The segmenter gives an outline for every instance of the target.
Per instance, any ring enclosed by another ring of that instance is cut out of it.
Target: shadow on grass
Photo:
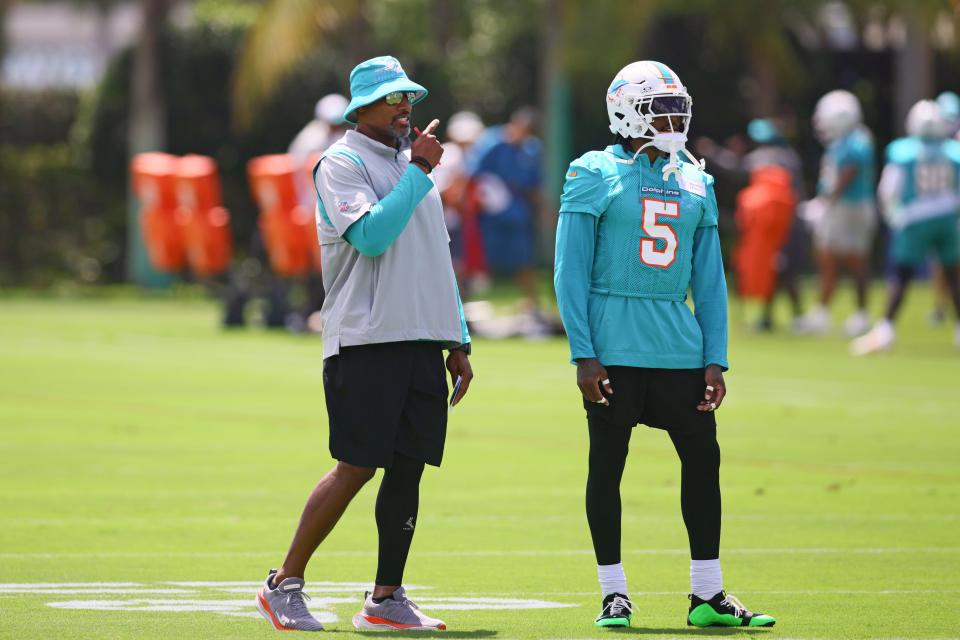
[[[721,627],[699,628],[695,627],[677,628],[626,627],[609,627],[605,630],[604,635],[662,635],[696,637],[723,637],[741,634],[762,634],[774,631],[772,627]]]
[[[497,636],[498,631],[481,629],[469,631],[444,631],[434,634],[428,631],[374,631],[366,630],[359,632],[354,629],[326,629],[325,633],[336,632],[357,633],[365,637],[413,638],[417,638],[422,640],[426,637],[457,638],[487,638]]]

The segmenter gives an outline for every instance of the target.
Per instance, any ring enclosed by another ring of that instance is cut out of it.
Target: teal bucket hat
[[[373,103],[390,93],[397,91],[409,91],[417,94],[410,104],[415,104],[423,100],[429,94],[427,89],[409,79],[397,59],[391,56],[380,56],[363,62],[357,65],[350,74],[350,93],[351,99],[343,115],[343,119],[352,124],[356,124],[355,111],[359,108]]]

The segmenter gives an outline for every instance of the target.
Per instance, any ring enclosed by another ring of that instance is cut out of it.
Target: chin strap
[[[680,164],[680,153],[684,154],[689,161],[700,171],[705,171],[705,160],[696,158],[684,147],[677,151],[673,151],[667,152],[670,154],[668,162],[663,166],[662,177],[666,182],[673,175],[679,176],[681,171]],[[654,141],[651,140],[640,147],[633,156],[629,160],[618,158],[613,158],[616,162],[624,164],[634,164],[638,156],[647,148],[654,145]]]
[[[624,164],[631,165],[635,163],[636,159],[642,151],[652,144],[652,142],[648,142],[639,149],[636,152],[630,160],[614,157],[614,161],[618,163]]]
[[[679,157],[681,153],[700,171],[705,171],[705,160],[695,158],[686,148],[682,148],[678,151],[670,152],[670,156],[669,160],[663,169],[663,178],[665,181],[669,179],[670,175],[679,175],[681,171],[679,161]]]

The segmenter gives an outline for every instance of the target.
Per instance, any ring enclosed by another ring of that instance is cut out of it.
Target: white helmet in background
[[[914,105],[908,113],[905,128],[908,136],[930,139],[937,139],[947,137],[947,123],[937,102],[930,100],[921,100]]]
[[[459,144],[471,144],[477,141],[484,132],[485,127],[480,117],[475,113],[471,111],[459,111],[451,116],[446,127],[447,136],[453,141]]]
[[[315,108],[315,119],[325,123],[331,126],[337,126],[344,123],[343,114],[349,102],[344,96],[335,93],[326,95],[317,102]]]
[[[651,145],[671,155],[663,171],[664,179],[672,172],[679,173],[680,153],[685,154],[693,164],[703,170],[704,162],[695,158],[686,150],[687,134],[692,116],[692,99],[676,74],[664,64],[653,61],[639,61],[627,65],[616,74],[607,92],[606,100],[611,132],[626,138],[650,140],[637,151],[634,157]],[[653,119],[668,115],[668,129],[660,133],[653,125]],[[680,119],[679,129],[674,129],[674,116]]]
[[[829,92],[820,98],[815,108],[813,116],[813,124],[818,138],[823,142],[828,143],[838,139],[859,126],[862,121],[862,114],[859,100],[850,92],[843,90],[835,90]]]

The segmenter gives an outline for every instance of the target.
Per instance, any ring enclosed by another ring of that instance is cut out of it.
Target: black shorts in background
[[[331,455],[338,460],[361,467],[391,467],[395,451],[430,465],[439,466],[443,456],[447,419],[447,387],[442,346],[436,342],[417,341],[341,347],[340,354],[325,359],[323,376],[326,406],[329,418],[329,446]]]
[[[697,411],[697,404],[703,400],[706,386],[704,369],[666,369],[619,366],[605,366],[614,392],[611,396],[604,393],[609,402],[609,406],[584,400],[588,420],[605,423],[619,427],[631,427],[641,424],[656,428],[683,433],[702,432],[709,434],[716,433],[715,413]]]

